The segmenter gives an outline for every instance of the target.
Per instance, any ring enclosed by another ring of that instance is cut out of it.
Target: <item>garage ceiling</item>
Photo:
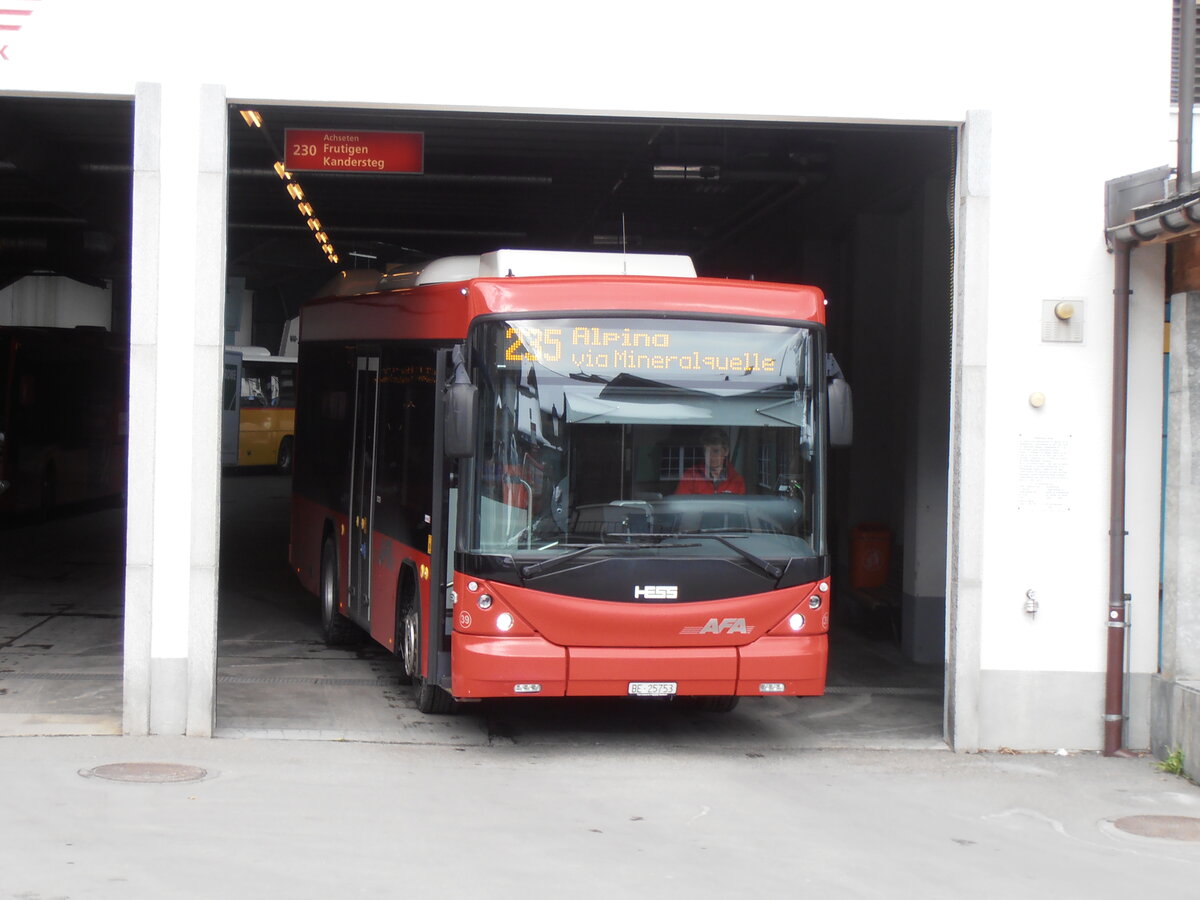
[[[922,177],[952,168],[953,131],[943,127],[880,127],[443,113],[311,108],[262,107],[263,129],[248,128],[236,108],[230,109],[229,275],[244,277],[252,289],[277,292],[288,304],[299,301],[334,272],[273,168],[287,128],[424,133],[424,174],[295,173],[345,267],[491,250],[501,247],[613,249],[624,239],[630,251],[689,253],[703,274],[747,274],[725,269],[761,242],[763,230],[784,234],[791,245],[809,236],[837,240],[859,213],[904,208]],[[128,278],[133,105],[116,101],[0,98],[0,288],[32,273],[53,272],[96,283]]]

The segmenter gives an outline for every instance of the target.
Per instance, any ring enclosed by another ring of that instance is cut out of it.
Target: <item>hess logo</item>
[[[754,626],[748,626],[744,618],[729,618],[719,619],[714,617],[709,619],[704,626],[688,626],[681,629],[680,634],[719,634],[723,633],[734,634],[750,634]]]
[[[645,585],[645,586],[634,586],[634,599],[662,600],[673,600],[678,599],[678,587],[675,585]]]

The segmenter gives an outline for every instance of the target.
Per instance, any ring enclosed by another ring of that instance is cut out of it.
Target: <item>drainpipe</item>
[[[1124,695],[1124,665],[1126,628],[1125,563],[1125,518],[1128,349],[1131,242],[1119,241],[1115,244],[1112,424],[1110,517],[1110,548],[1108,626],[1104,721],[1104,756],[1123,755]]]
[[[1183,196],[1192,192],[1192,161],[1195,49],[1196,0],[1184,0],[1180,5],[1180,23],[1178,89],[1178,129],[1176,182],[1178,195]]]

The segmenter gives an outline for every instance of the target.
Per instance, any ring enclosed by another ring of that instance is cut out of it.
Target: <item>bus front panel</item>
[[[824,524],[824,332],[812,324],[630,316],[484,319],[476,324],[469,344],[472,379],[481,390],[477,453],[464,468],[453,661],[455,694],[520,693],[522,671],[533,685],[539,672],[568,694],[621,694],[638,690],[691,694],[820,693],[824,687],[829,600],[829,567]],[[517,663],[532,651],[527,670]]]

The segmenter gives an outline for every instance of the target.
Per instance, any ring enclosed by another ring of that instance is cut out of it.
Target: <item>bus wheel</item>
[[[409,634],[409,611],[413,602],[409,582],[403,573],[396,593],[397,607],[397,616],[394,634],[394,655],[400,659],[401,669],[397,679],[401,685],[411,685],[413,676],[412,670],[415,666],[415,637]]]
[[[292,436],[287,436],[282,439],[278,450],[276,468],[279,474],[288,474],[292,471],[293,457],[293,440]]]
[[[323,631],[326,644],[330,646],[341,646],[352,642],[355,635],[353,624],[339,612],[339,580],[336,548],[332,539],[327,537],[323,545],[321,561],[321,588],[320,593]]]
[[[402,641],[405,673],[414,687],[414,697],[417,708],[421,713],[442,715],[453,712],[455,707],[453,698],[439,687],[430,683],[420,675],[419,656],[419,649],[421,645],[421,623],[419,609],[416,602],[410,602],[405,611],[402,622],[403,632]]]
[[[455,709],[454,699],[446,692],[436,685],[432,685],[422,679],[416,684],[415,693],[416,704],[419,711],[426,714],[443,715],[453,713]]]

